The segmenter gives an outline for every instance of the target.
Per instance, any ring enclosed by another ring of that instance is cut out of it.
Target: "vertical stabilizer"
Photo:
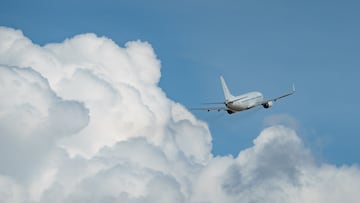
[[[221,83],[224,94],[226,101],[229,101],[233,99],[233,96],[230,92],[223,77],[224,76],[220,76]]]

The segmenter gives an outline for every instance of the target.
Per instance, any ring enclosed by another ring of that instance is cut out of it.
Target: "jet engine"
[[[271,107],[273,105],[273,101],[269,101],[267,102],[263,104],[262,104],[265,109],[266,107],[266,109]]]

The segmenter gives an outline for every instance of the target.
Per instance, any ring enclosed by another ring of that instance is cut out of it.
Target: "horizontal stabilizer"
[[[209,104],[225,104],[225,102],[209,102],[205,103],[201,103],[206,105]]]

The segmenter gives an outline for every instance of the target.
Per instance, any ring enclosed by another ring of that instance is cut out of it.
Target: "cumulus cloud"
[[[99,37],[93,34],[79,35],[61,42],[40,46],[33,43],[18,30],[0,26],[0,194],[0,202],[203,202],[355,202],[359,199],[360,179],[360,169],[356,166],[337,166],[317,162],[293,129],[272,123],[255,139],[252,147],[240,151],[237,157],[227,156],[215,156],[211,155],[212,143],[211,136],[207,124],[197,119],[180,104],[170,100],[158,86],[161,64],[149,43],[138,41],[127,42],[123,48],[106,37]]]

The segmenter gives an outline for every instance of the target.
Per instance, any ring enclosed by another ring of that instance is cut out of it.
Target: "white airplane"
[[[250,109],[261,105],[265,108],[268,108],[272,106],[274,102],[275,102],[280,99],[291,95],[295,93],[295,88],[294,84],[291,92],[278,97],[272,99],[264,100],[262,93],[258,92],[251,92],[247,93],[237,96],[233,96],[230,92],[223,77],[221,75],[220,77],[221,83],[225,98],[225,102],[205,103],[208,104],[222,104],[226,105],[223,107],[219,107],[199,108],[194,108],[191,110],[205,110],[210,111],[214,110],[217,111],[221,111],[223,110],[230,114]]]

